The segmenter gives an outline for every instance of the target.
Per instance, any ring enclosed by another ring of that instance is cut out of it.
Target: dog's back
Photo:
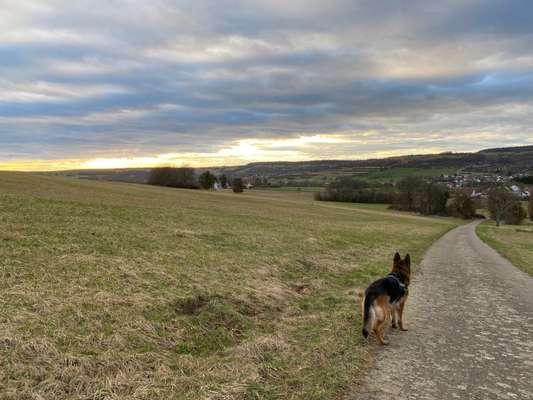
[[[396,279],[391,276],[387,276],[372,283],[365,291],[364,310],[364,319],[363,334],[366,338],[369,332],[366,328],[366,323],[368,322],[370,315],[370,308],[374,302],[381,303],[386,301],[386,303],[394,303],[404,296],[406,290],[405,286]]]

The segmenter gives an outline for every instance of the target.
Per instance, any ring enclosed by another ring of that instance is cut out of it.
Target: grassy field
[[[460,222],[393,213],[379,207],[314,203],[311,193],[252,191],[241,195],[89,181],[0,172],[0,357],[0,398],[6,399],[338,399],[356,383],[372,349],[361,338],[357,294],[373,279],[389,270],[394,251],[411,252],[416,263],[431,242]]]
[[[527,219],[523,225],[516,226],[510,225],[504,225],[496,228],[494,221],[487,221],[478,226],[477,233],[479,237],[518,267],[530,274],[533,275],[533,224]]]

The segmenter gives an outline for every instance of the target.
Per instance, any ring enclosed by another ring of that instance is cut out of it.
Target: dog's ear
[[[407,253],[404,259],[404,261],[409,267],[411,263],[411,262],[409,253],[408,255]]]
[[[396,265],[400,263],[401,261],[401,257],[399,253],[397,251],[394,256],[393,263],[394,261],[394,265]]]

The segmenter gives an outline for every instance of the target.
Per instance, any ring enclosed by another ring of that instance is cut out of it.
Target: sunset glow
[[[195,166],[233,165],[257,161],[373,158],[394,155],[478,150],[484,148],[533,144],[533,42],[532,3],[518,0],[499,2],[456,1],[391,3],[295,0],[290,2],[259,0],[169,2],[161,0],[97,2],[89,8],[61,0],[25,1],[7,3],[3,9],[0,39],[0,170],[58,170],[88,168],[123,168],[189,164]]]

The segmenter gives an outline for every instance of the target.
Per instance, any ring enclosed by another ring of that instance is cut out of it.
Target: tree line
[[[190,167],[158,167],[151,170],[148,180],[148,184],[153,185],[177,188],[194,189],[204,189],[206,190],[213,189],[217,183],[222,188],[232,188],[235,193],[239,193],[243,192],[244,186],[242,178],[231,178],[223,174],[217,176],[209,171],[205,171],[198,176],[195,169]]]
[[[322,201],[332,201],[366,203],[373,203],[390,204],[390,207],[396,210],[418,212],[425,215],[433,215],[431,214],[443,215],[447,214],[447,205],[450,195],[447,189],[439,185],[427,182],[420,178],[414,177],[407,177],[399,181],[395,187],[391,186],[379,188],[370,188],[367,182],[355,180],[349,177],[345,177],[337,179],[328,186],[325,191],[316,194],[315,199]],[[458,208],[460,213],[464,207],[470,206],[464,201]]]
[[[407,177],[402,179],[394,186],[375,188],[370,188],[367,182],[355,180],[349,176],[335,179],[323,192],[316,193],[315,199],[321,201],[331,201],[365,203],[389,204],[392,209],[415,212],[425,215],[432,215],[451,216],[468,219],[485,216],[477,215],[477,209],[483,207],[478,201],[463,191],[452,192],[446,187],[440,184],[427,181],[419,177]],[[499,227],[502,221],[507,224],[519,224],[527,217],[527,213],[518,197],[505,188],[498,185],[489,191],[486,205],[491,217]],[[530,196],[529,205],[529,216],[533,221],[533,196]]]

